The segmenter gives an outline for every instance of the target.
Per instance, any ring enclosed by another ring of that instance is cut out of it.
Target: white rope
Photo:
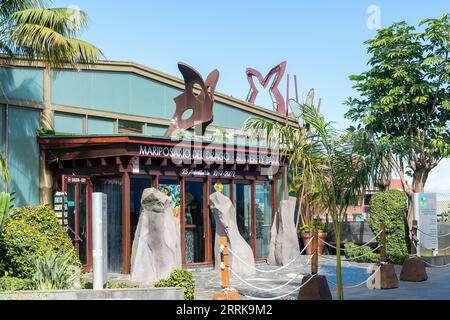
[[[450,266],[450,262],[449,264],[441,265],[436,265],[432,264],[421,258],[420,258],[424,263],[432,267],[437,268],[443,268],[448,267]]]
[[[350,258],[346,258],[346,260],[355,260],[363,257],[371,253],[372,253],[382,247],[381,243],[379,246],[364,254],[359,256]],[[330,257],[327,259],[336,261],[338,259],[336,258],[332,258]]]
[[[343,286],[343,288],[348,289],[350,289],[358,287],[365,284],[369,281],[371,280],[371,278],[375,276],[377,272],[381,269],[381,265],[373,274],[364,281],[358,284],[350,286]],[[335,283],[327,279],[327,281],[333,285],[333,286],[337,286],[337,283]]]
[[[286,294],[280,296],[268,298],[264,298],[251,296],[243,294],[242,295],[248,298],[255,300],[277,300],[285,297],[290,295],[299,290],[308,284],[316,275],[317,274],[314,274],[303,284],[296,288],[290,292]]]
[[[303,254],[314,238],[313,236],[305,247],[295,258],[285,265],[279,268],[272,270],[264,270],[256,268],[254,265],[249,264],[244,260],[241,258],[236,254],[229,248],[228,249],[232,256],[236,258],[245,265],[259,272],[264,273],[273,273],[284,269],[291,265],[294,262]]]
[[[358,265],[358,263],[354,262],[347,261],[345,260],[341,260],[341,263],[345,263],[349,264],[347,266],[355,267],[363,269],[367,269],[369,267],[365,266],[366,267]],[[336,262],[338,260],[336,259],[325,256],[319,256],[322,258]]]
[[[423,249],[429,250],[432,251],[446,251],[450,249],[450,246],[447,247],[442,249],[436,249],[438,248],[431,249],[426,247],[419,243],[416,244],[421,247]]]
[[[295,280],[296,280],[299,275],[301,275],[301,272],[300,272],[294,277],[290,280],[284,284],[278,287],[272,288],[263,288],[255,286],[244,279],[243,279],[231,268],[229,268],[229,269],[233,275],[234,275],[242,282],[249,286],[258,290],[265,291],[269,292],[278,290],[282,288],[283,288],[291,283]],[[313,254],[307,263],[308,264],[309,263],[314,255]]]
[[[431,237],[435,237],[436,235],[432,235],[427,233],[423,231],[418,228],[415,228],[423,234]],[[440,238],[445,237],[450,235],[450,233],[446,233],[448,234],[441,235],[437,235],[438,238]]]
[[[345,251],[351,251],[359,249],[367,246],[371,244],[375,239],[376,241],[377,237],[381,235],[382,231],[380,231],[377,235],[366,243],[360,246],[352,248],[347,249],[343,248],[340,248],[340,250]],[[329,243],[321,239],[318,239],[322,242],[332,248],[337,249],[337,247],[332,245]]]

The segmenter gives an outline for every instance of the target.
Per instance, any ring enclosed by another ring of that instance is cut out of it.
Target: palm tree
[[[337,260],[336,268],[338,287],[338,298],[343,299],[341,263],[341,226],[344,219],[349,205],[356,204],[361,197],[380,171],[380,161],[382,153],[377,146],[376,142],[367,133],[359,131],[338,131],[330,123],[325,121],[321,114],[312,105],[302,104],[299,116],[313,129],[308,131],[301,127],[293,127],[257,118],[251,118],[246,123],[244,128],[253,134],[265,129],[269,145],[275,141],[280,141],[280,150],[285,154],[289,154],[290,166],[295,179],[303,181],[300,185],[301,194],[307,194],[306,202],[309,206],[309,210],[319,206],[323,207],[331,217],[334,226],[337,248],[336,252]],[[312,218],[314,212],[310,212],[308,217]],[[300,192],[298,198],[303,203],[301,198]],[[315,198],[313,203],[311,197]]]
[[[30,64],[37,62],[45,64],[48,75],[51,67],[60,67],[67,64],[77,68],[79,64],[90,64],[103,57],[102,52],[95,46],[78,38],[79,34],[86,28],[88,19],[86,13],[74,8],[47,8],[50,1],[42,0],[2,0],[0,4],[0,53],[7,57],[6,61],[18,58],[27,59]],[[51,203],[51,175],[45,163],[41,163],[41,203]],[[44,106],[41,117],[41,129],[53,131],[53,112],[48,101]]]
[[[86,28],[88,19],[86,13],[74,8],[47,8],[48,1],[42,0],[5,0],[0,3],[0,53],[11,59],[19,57],[27,59],[32,63],[36,61],[43,62],[49,67],[60,67],[66,64],[76,67],[80,64],[91,64],[103,56],[102,52],[93,45],[77,38],[82,31]],[[42,129],[53,130],[53,114],[48,106],[42,112]]]

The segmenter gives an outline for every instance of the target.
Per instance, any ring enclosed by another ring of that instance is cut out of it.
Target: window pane
[[[148,124],[147,126],[147,130],[146,134],[150,136],[164,136],[165,133],[167,129],[167,127],[165,126],[153,124]]]
[[[21,107],[8,107],[8,163],[9,173],[11,178],[9,186],[9,190],[16,193],[15,207],[39,204],[39,146],[36,140],[36,131],[40,125],[40,111]]]
[[[119,125],[118,132],[121,134],[142,134],[143,132],[143,125],[142,123],[124,120],[119,120]]]
[[[272,222],[272,200],[271,196],[272,192],[272,188],[269,182],[264,183],[260,183],[256,184],[256,197],[255,201],[256,207],[256,257],[262,259],[267,258],[269,251],[270,238],[270,234]]]
[[[115,120],[100,118],[89,117],[88,120],[88,133],[91,134],[114,134],[114,126]]]
[[[83,116],[79,115],[70,114],[62,113],[55,113],[54,122],[56,132],[61,133],[79,134],[83,134]]]

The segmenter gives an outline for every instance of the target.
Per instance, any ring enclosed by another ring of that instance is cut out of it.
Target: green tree
[[[374,39],[367,40],[368,52],[371,56],[368,62],[370,69],[359,75],[349,76],[356,83],[354,87],[359,94],[359,98],[349,98],[346,103],[350,107],[345,117],[361,123],[365,130],[372,133],[377,141],[388,148],[387,157],[388,161],[400,178],[405,192],[410,200],[407,218],[410,226],[413,218],[413,207],[412,202],[414,194],[423,192],[430,171],[437,166],[442,159],[450,155],[450,127],[447,123],[450,119],[450,61],[449,57],[450,43],[450,16],[446,14],[438,19],[426,19],[420,23],[424,30],[420,31],[404,22],[395,23],[389,27],[378,31]],[[408,176],[412,178],[412,183],[408,182]]]
[[[103,56],[102,52],[95,46],[78,38],[81,32],[86,28],[88,20],[86,13],[75,8],[47,8],[51,1],[41,0],[5,0],[0,2],[0,53],[9,58],[0,60],[3,62],[19,58],[26,59],[28,64],[42,63],[46,66],[45,73],[50,74],[50,67],[57,68],[67,64],[77,68],[81,64],[91,64]],[[50,170],[45,163],[41,161],[40,176],[40,203],[51,204],[51,190],[52,180]],[[53,131],[53,111],[48,101],[44,101],[44,107],[41,113],[41,129],[48,131]],[[43,150],[40,154],[43,158]]]
[[[294,178],[305,179],[309,181],[315,181],[307,187],[314,185],[315,189],[309,192],[318,192],[316,198],[332,219],[336,237],[337,249],[337,265],[336,269],[338,286],[338,298],[343,299],[341,264],[341,225],[345,219],[348,206],[356,204],[362,196],[372,180],[372,175],[379,170],[380,161],[379,152],[367,152],[371,149],[378,150],[372,138],[361,131],[338,131],[312,106],[303,103],[301,107],[301,117],[308,123],[312,130],[307,131],[303,128],[288,126],[257,118],[249,119],[246,123],[244,129],[253,134],[261,135],[263,131],[270,147],[278,143],[281,155],[289,155],[289,162],[294,174]]]

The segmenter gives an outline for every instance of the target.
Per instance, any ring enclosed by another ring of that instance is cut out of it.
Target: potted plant
[[[318,243],[318,251],[321,256],[324,250],[324,244],[321,240],[325,241],[328,235],[328,227],[326,223],[319,220],[315,220],[311,223],[312,227],[305,224],[300,227],[299,232],[303,240],[304,245],[308,244],[313,236],[313,229],[316,228],[318,229],[319,242]],[[311,256],[313,249],[312,242],[306,249],[306,254]]]

